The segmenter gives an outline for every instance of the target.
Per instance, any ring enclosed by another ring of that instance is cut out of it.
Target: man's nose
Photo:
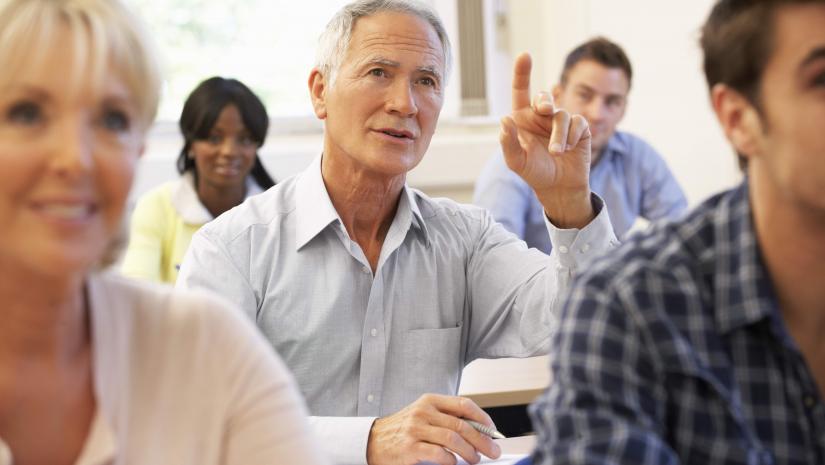
[[[607,110],[606,104],[604,100],[600,98],[593,98],[589,103],[586,108],[585,115],[584,115],[589,122],[594,123],[601,122],[605,118]]]
[[[390,87],[387,99],[386,107],[388,112],[398,114],[405,117],[410,117],[416,115],[418,110],[414,94],[411,83],[400,79]]]

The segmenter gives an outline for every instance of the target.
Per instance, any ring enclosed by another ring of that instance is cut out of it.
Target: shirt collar
[[[194,173],[190,170],[183,173],[177,181],[171,186],[171,203],[186,224],[202,225],[209,222],[215,218],[212,215],[208,210],[201,202],[197,194],[195,187]],[[263,190],[254,180],[251,176],[247,176],[246,181],[246,198],[261,193]]]
[[[396,218],[402,218],[405,222],[405,231],[412,229],[418,232],[425,245],[428,247],[430,246],[429,235],[423,215],[419,206],[417,192],[405,184],[403,188],[401,196],[396,214]]]
[[[747,180],[723,199],[715,213],[714,226],[715,245],[713,251],[715,264],[713,277],[715,293],[715,310],[718,327],[722,333],[727,333],[765,319],[780,318],[777,298],[767,270],[762,259],[753,225],[748,184]]]
[[[296,200],[297,232],[296,251],[300,249],[323,231],[326,227],[335,222],[342,224],[339,216],[332,203],[323,180],[321,169],[321,163],[322,155],[318,155],[299,176],[296,182]],[[421,231],[424,242],[429,246],[429,239],[423,215],[418,204],[415,191],[405,184],[394,221],[399,219],[406,222],[406,230],[411,226]]]
[[[321,175],[321,155],[318,155],[300,175],[296,182],[296,216],[297,220],[296,229],[296,251],[300,249],[333,222],[342,223],[330,199]]]
[[[609,155],[610,157],[617,156],[622,156],[628,153],[629,148],[625,140],[625,138],[621,137],[619,132],[615,131],[613,135],[609,139],[605,147],[604,153],[601,155],[604,156]]]

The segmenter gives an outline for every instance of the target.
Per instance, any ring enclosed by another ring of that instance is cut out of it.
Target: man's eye
[[[436,82],[433,78],[427,77],[420,79],[421,83],[427,86],[434,87],[436,86]]]
[[[825,73],[821,73],[814,78],[812,84],[814,86],[825,86]]]
[[[107,110],[102,117],[103,126],[107,129],[116,132],[128,131],[130,128],[130,118],[126,113],[120,110]]]
[[[369,74],[374,76],[381,77],[386,77],[386,73],[383,69],[379,68],[374,68],[369,71]]]
[[[25,125],[34,125],[41,121],[43,117],[42,111],[39,105],[33,102],[21,102],[12,106],[7,113],[8,120],[15,123]]]

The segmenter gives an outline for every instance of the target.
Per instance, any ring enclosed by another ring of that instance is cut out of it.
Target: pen
[[[493,427],[487,426],[472,420],[467,420],[463,420],[478,431],[494,439],[507,439],[504,435],[498,431]]]

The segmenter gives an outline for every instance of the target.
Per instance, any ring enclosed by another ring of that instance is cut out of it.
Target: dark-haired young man
[[[825,464],[825,157],[825,0],[721,0],[715,5],[703,29],[704,65],[714,109],[728,139],[744,162],[746,178],[739,187],[711,198],[682,220],[636,236],[613,254],[600,260],[576,281],[561,316],[560,329],[551,342],[553,385],[530,409],[538,435],[535,464]]]
[[[664,218],[675,218],[684,212],[688,204],[679,185],[660,154],[641,138],[615,129],[625,113],[632,76],[632,68],[629,60],[620,46],[600,36],[579,45],[568,54],[558,84],[554,87],[552,95],[557,106],[573,113],[583,115],[589,122],[592,134],[592,153],[590,179],[591,189],[603,198],[608,208],[612,225],[618,238],[622,240],[639,217],[652,221]],[[549,236],[545,232],[543,208],[530,186],[507,167],[501,153],[490,159],[475,185],[474,203],[489,210],[495,219],[526,242],[530,246],[549,253],[552,247]]]

